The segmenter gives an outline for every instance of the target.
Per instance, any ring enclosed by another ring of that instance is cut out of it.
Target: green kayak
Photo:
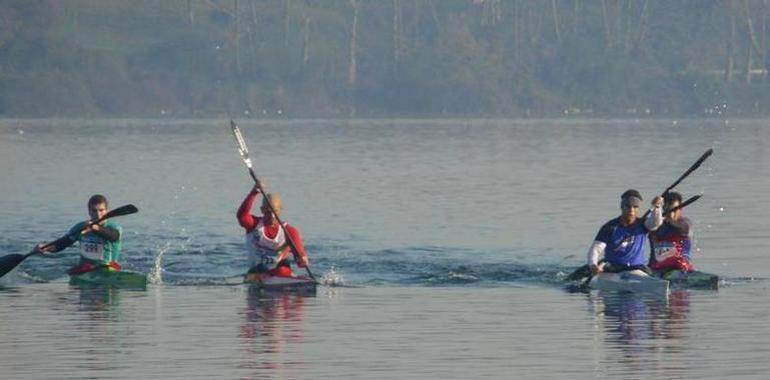
[[[96,270],[70,276],[70,285],[81,286],[112,286],[122,288],[146,289],[147,285],[147,276],[142,273],[130,271],[116,271],[112,269],[102,268]]]
[[[714,274],[699,271],[687,272],[675,270],[662,273],[659,274],[660,278],[670,281],[673,288],[697,289],[704,289],[717,290],[719,286],[719,276]]]

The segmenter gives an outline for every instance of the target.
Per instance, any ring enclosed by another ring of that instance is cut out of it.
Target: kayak
[[[310,292],[315,293],[316,289],[316,283],[313,279],[303,276],[294,276],[288,277],[278,276],[274,276],[267,273],[248,273],[244,278],[244,283],[250,284],[263,290],[273,292]]]
[[[714,274],[699,271],[687,272],[676,270],[656,273],[656,276],[662,279],[670,281],[672,287],[688,289],[701,289],[718,290],[719,284],[719,276]]]
[[[596,275],[590,281],[589,286],[593,289],[604,291],[619,291],[667,296],[669,293],[669,281],[651,276],[640,270],[633,270],[614,273],[603,272]]]
[[[77,286],[112,286],[122,288],[146,289],[147,285],[147,276],[142,273],[124,270],[118,271],[108,268],[101,268],[99,269],[70,276],[69,284]]]

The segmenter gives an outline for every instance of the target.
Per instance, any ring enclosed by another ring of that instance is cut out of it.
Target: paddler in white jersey
[[[288,261],[289,252],[293,255],[298,266],[304,268],[308,266],[308,258],[302,242],[300,232],[293,226],[285,222],[282,229],[278,222],[282,208],[282,200],[277,193],[266,194],[275,212],[275,216],[271,211],[269,205],[263,200],[261,207],[262,216],[251,215],[251,210],[256,199],[264,190],[261,183],[258,179],[254,187],[244,200],[238,210],[237,215],[239,223],[246,231],[246,245],[250,268],[248,273],[268,273],[275,276],[287,277],[294,276]],[[287,239],[286,233],[288,233],[297,251],[292,250]]]

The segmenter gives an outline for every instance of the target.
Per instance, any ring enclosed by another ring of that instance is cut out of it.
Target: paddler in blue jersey
[[[107,198],[99,194],[91,196],[87,204],[90,219],[76,224],[66,234],[45,248],[46,242],[39,243],[35,248],[38,253],[47,254],[58,252],[80,241],[80,260],[79,264],[69,269],[68,274],[73,275],[87,272],[104,267],[109,267],[115,270],[121,270],[119,262],[122,243],[122,227],[116,223],[108,220],[100,223],[94,223],[109,211]]]
[[[596,236],[592,245],[587,254],[588,264],[593,275],[602,272],[617,272],[640,269],[650,273],[645,264],[644,246],[648,233],[657,229],[662,223],[662,213],[661,209],[663,202],[662,197],[656,196],[651,203],[652,207],[649,214],[644,220],[638,216],[643,200],[638,190],[630,189],[622,194],[620,203],[621,215],[609,221],[603,225]],[[603,255],[603,261],[598,260]]]

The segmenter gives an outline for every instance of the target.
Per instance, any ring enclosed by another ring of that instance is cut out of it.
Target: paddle
[[[26,254],[12,254],[4,256],[0,258],[0,278],[12,270],[27,258],[37,253],[34,249]],[[138,212],[138,210],[134,205],[128,204],[130,205],[125,205],[110,211],[93,223],[93,224],[97,224],[109,218],[132,214]],[[41,247],[41,251],[47,249],[55,243],[51,242]]]
[[[692,197],[691,197],[685,201],[669,210],[665,211],[664,215],[677,211],[693,203],[702,197],[702,195],[696,195]]]
[[[677,180],[664,190],[661,196],[664,196],[680,183],[695,170],[700,167],[707,158],[713,154],[713,149],[710,148],[700,156],[698,160],[685,171]],[[582,286],[586,286],[592,277],[589,266],[586,264],[577,269],[567,276],[567,280],[574,281],[586,277],[586,282],[585,280]],[[675,211],[675,209],[682,208],[700,198],[700,195],[697,195],[684,202],[676,208],[669,211]],[[650,212],[649,208],[642,217],[643,220]]]
[[[713,154],[713,150],[714,149],[710,148],[690,167],[672,184],[668,187],[661,193],[661,197],[663,197],[668,193],[694,171],[701,166],[701,165],[709,156]],[[642,217],[642,219],[646,218],[650,212],[649,208]]]
[[[231,119],[230,124],[232,132],[237,144],[238,151],[252,178],[256,183],[258,180],[253,170],[253,167],[245,141],[238,127],[235,122]],[[296,248],[296,246],[290,234],[286,231],[284,224],[276,213],[272,204],[264,191],[261,191],[264,203],[267,205],[273,215],[275,216],[276,220],[283,230],[289,246],[295,252],[299,252]],[[308,264],[305,268],[308,274],[313,281],[318,282],[312,273]]]

